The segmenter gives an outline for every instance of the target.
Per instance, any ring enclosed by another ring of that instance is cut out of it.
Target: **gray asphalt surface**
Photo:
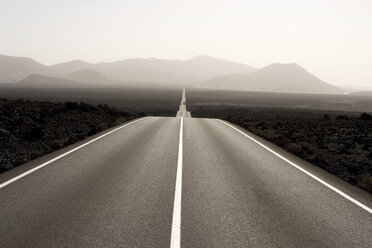
[[[191,118],[191,114],[188,110],[187,112],[186,105],[186,96],[185,89],[183,89],[182,98],[179,108],[178,112],[177,112],[176,116],[179,117]]]
[[[169,118],[151,117],[134,123],[108,135],[0,189],[0,247],[169,247],[170,243],[179,140],[180,118]],[[181,247],[372,247],[372,215],[353,203],[313,179],[218,120],[206,119],[184,118],[181,232]],[[303,161],[267,143],[273,149],[286,156],[323,179],[371,207],[372,200],[370,195]],[[29,164],[0,175],[0,183],[35,165]]]
[[[184,154],[182,218],[182,247],[372,247],[372,215],[334,192],[298,170],[234,130],[219,121],[211,119],[192,119],[184,119]],[[338,188],[343,188],[345,184],[341,181]],[[327,173],[323,171],[323,177],[330,177]],[[365,200],[370,202],[370,195]]]
[[[168,247],[170,240],[178,144],[179,118],[149,118],[119,130],[5,187],[0,190],[0,247],[163,247]]]

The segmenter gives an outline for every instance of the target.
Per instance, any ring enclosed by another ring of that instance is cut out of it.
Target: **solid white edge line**
[[[269,148],[240,130],[226,122],[221,120],[217,120],[232,128],[245,136],[259,145],[275,155],[291,165],[306,174],[325,186],[337,193],[348,200],[352,202],[363,209],[372,214],[372,209],[357,200],[350,196],[333,186],[304,169],[298,165],[284,157],[278,153]]]
[[[138,119],[129,123],[123,125],[100,136],[93,139],[83,144],[64,153],[54,158],[35,167],[11,179],[1,184],[0,185],[0,189],[24,177],[58,160],[92,143],[116,131],[127,126],[128,126],[141,120],[147,119],[149,117],[145,117],[145,118]]]
[[[182,174],[183,152],[183,117],[181,117],[180,126],[178,155],[177,170],[175,189],[174,203],[173,212],[172,227],[171,234],[171,238],[170,247],[173,248],[178,248],[180,247],[181,239],[181,211],[182,189]]]

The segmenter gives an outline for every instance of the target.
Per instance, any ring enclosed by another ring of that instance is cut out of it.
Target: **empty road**
[[[187,118],[186,100],[184,95],[177,117],[148,117],[105,131],[79,143],[43,157],[0,175],[0,247],[229,247],[372,247],[372,199],[370,194],[356,188],[320,169],[313,166],[242,129],[216,119]]]
[[[187,112],[186,105],[186,98],[185,89],[183,89],[182,98],[179,109],[176,116],[179,117],[183,117],[190,118],[191,116],[190,112],[188,110]]]

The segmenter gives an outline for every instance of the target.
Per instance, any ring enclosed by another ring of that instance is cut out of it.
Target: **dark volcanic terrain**
[[[266,108],[233,108],[215,109],[201,108],[192,112],[193,117],[215,117],[223,119],[240,126],[296,155],[312,164],[322,168],[352,184],[372,193],[372,116],[365,113],[330,111],[326,112],[318,111]]]
[[[38,157],[79,141],[89,136],[113,126],[120,124],[134,118],[125,112],[117,110],[106,105],[102,105],[94,106],[83,103],[71,102],[60,103],[19,100],[12,100],[0,99],[0,173],[22,164]]]

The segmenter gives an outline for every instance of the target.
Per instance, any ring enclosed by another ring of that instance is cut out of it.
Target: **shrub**
[[[361,120],[372,120],[372,116],[366,113],[362,113],[360,117]]]
[[[97,130],[100,131],[102,131],[108,128],[107,124],[105,123],[101,123],[97,126]]]
[[[115,120],[115,125],[119,125],[127,121],[127,118],[125,117],[120,117]]]
[[[340,115],[336,117],[336,120],[349,120],[349,117],[345,115]]]

